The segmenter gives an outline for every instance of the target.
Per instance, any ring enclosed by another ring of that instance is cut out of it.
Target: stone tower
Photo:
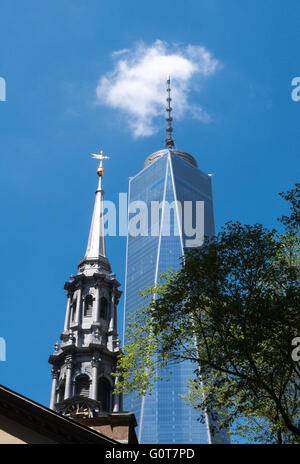
[[[148,234],[138,236],[128,233],[127,242],[124,325],[124,341],[126,345],[126,332],[131,316],[135,314],[136,308],[142,307],[144,300],[139,293],[139,289],[157,285],[160,275],[170,270],[177,271],[182,267],[182,258],[188,248],[201,246],[205,236],[213,237],[215,233],[212,180],[211,176],[200,170],[193,156],[176,148],[173,136],[170,79],[167,82],[167,137],[165,141],[165,148],[152,153],[146,158],[142,170],[130,178],[128,202],[144,202],[150,210],[152,204],[162,205],[161,213],[154,219],[155,223],[151,225],[152,216],[148,222]],[[125,407],[134,412],[139,425],[138,432],[139,442],[143,444],[191,444],[228,443],[227,433],[213,435],[213,422],[207,414],[204,415],[205,422],[199,422],[199,411],[187,404],[179,395],[187,394],[187,379],[194,376],[195,366],[187,360],[172,366],[172,376],[167,380],[156,381],[150,395],[140,397],[134,393],[129,394],[124,400]],[[189,214],[186,214],[188,204],[191,208]],[[157,230],[157,234],[150,234],[153,229]],[[132,215],[129,211],[129,224]]]
[[[99,181],[96,193],[94,208],[87,247],[85,255],[78,266],[78,272],[76,276],[71,276],[64,288],[67,292],[67,304],[64,329],[60,337],[61,343],[56,343],[54,353],[50,356],[49,361],[53,366],[52,373],[52,384],[50,408],[66,416],[76,419],[89,419],[107,416],[122,411],[122,395],[113,395],[115,378],[110,375],[116,370],[117,357],[120,353],[120,343],[117,333],[117,307],[121,293],[119,289],[120,284],[112,273],[105,249],[104,214],[104,193],[102,186],[104,171],[102,164],[104,157],[102,151],[99,155],[93,155],[101,161],[98,170]]]

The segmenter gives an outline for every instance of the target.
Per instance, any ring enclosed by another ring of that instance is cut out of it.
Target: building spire
[[[116,380],[109,375],[115,371],[118,357],[121,353],[120,348],[120,341],[117,334],[117,306],[122,293],[118,289],[120,284],[112,273],[109,261],[105,253],[104,204],[103,177],[104,173],[103,160],[108,158],[101,152],[92,156],[100,161],[97,171],[99,182],[96,192],[94,208],[86,254],[79,264],[77,276],[71,276],[64,287],[67,292],[67,302],[64,329],[60,337],[62,343],[56,345],[54,353],[50,356],[49,361],[53,366],[52,377],[51,401],[50,406],[57,412],[75,420],[89,419],[89,426],[94,427],[99,423],[95,419],[100,416],[108,430],[123,427],[124,421],[123,415],[116,423],[116,413],[122,413],[122,394],[113,395]],[[110,419],[113,412],[114,418]]]
[[[171,116],[172,108],[170,104],[172,99],[171,100],[170,94],[171,90],[170,85],[170,77],[169,75],[167,82],[167,92],[168,96],[166,100],[167,102],[167,106],[166,110],[167,112],[167,116],[166,120],[168,124],[166,130],[167,134],[167,138],[165,139],[165,143],[166,147],[171,148],[175,147],[175,142],[172,136],[173,129],[172,126],[172,122],[173,118]]]
[[[106,258],[105,240],[104,217],[104,191],[102,188],[102,178],[105,172],[103,166],[103,159],[109,159],[109,157],[103,155],[103,153],[101,150],[100,154],[92,154],[93,158],[99,159],[100,161],[97,171],[99,178],[98,189],[97,187],[93,215],[89,235],[88,243],[84,260],[96,260],[102,257]]]

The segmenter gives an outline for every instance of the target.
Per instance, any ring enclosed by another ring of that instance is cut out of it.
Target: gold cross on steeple
[[[101,151],[100,154],[92,154],[92,157],[100,160],[100,162],[99,166],[97,170],[98,175],[102,177],[103,176],[105,172],[103,166],[103,160],[106,159],[110,159],[110,157],[106,156],[103,155],[103,151]]]

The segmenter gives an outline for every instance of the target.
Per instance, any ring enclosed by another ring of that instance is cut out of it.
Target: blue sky
[[[96,92],[100,79],[112,72],[122,54],[112,57],[113,52],[125,50],[131,57],[141,42],[146,50],[160,39],[167,49],[184,54],[188,45],[204,47],[219,64],[219,68],[205,79],[193,74],[184,90],[189,102],[180,118],[176,119],[176,99],[172,103],[174,110],[174,134],[177,147],[192,154],[203,171],[214,174],[213,180],[216,224],[218,229],[229,219],[248,223],[261,222],[270,227],[277,226],[276,218],[287,211],[285,203],[277,193],[289,189],[299,178],[299,124],[300,104],[291,100],[291,80],[300,74],[299,50],[300,4],[295,0],[253,0],[245,2],[238,0],[134,1],[54,0],[50,2],[2,0],[0,7],[0,75],[7,83],[7,102],[0,102],[0,147],[1,235],[0,250],[2,263],[0,333],[7,343],[7,362],[0,362],[0,383],[48,406],[51,384],[48,357],[63,328],[66,302],[63,286],[70,274],[75,273],[86,247],[97,179],[95,161],[90,160],[90,153],[103,149],[111,158],[106,164],[105,188],[106,199],[116,201],[120,192],[127,192],[128,178],[139,171],[147,155],[163,147],[165,124],[163,113],[153,118],[153,135],[136,137],[128,124],[130,115],[119,108],[97,101]],[[112,237],[107,240],[107,249],[112,267],[124,289],[125,237]],[[204,108],[212,121],[205,122],[192,116],[191,107]],[[119,331],[121,335],[123,304],[122,299],[119,306]]]

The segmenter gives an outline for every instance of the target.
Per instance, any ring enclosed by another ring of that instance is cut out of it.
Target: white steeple
[[[117,332],[117,307],[121,293],[119,289],[120,284],[111,272],[111,268],[105,251],[104,220],[104,206],[102,180],[104,174],[103,159],[107,158],[101,153],[93,156],[101,161],[97,171],[99,179],[86,254],[79,264],[77,276],[71,276],[64,288],[67,292],[67,304],[64,329],[60,337],[62,343],[56,344],[54,353],[50,356],[49,361],[53,366],[53,377],[51,399],[51,408],[69,417],[84,418],[94,418],[122,410],[122,395],[113,395],[115,380],[110,373],[115,372],[120,352],[120,342]]]
[[[88,243],[84,259],[96,259],[100,257],[106,257],[105,244],[104,217],[104,192],[102,188],[102,175],[99,175],[99,182],[98,187],[96,191],[96,195],[93,214],[89,235]]]
[[[105,241],[104,216],[104,191],[102,187],[102,179],[104,175],[103,160],[105,159],[109,159],[109,157],[103,155],[102,150],[99,154],[92,154],[93,158],[99,159],[100,163],[97,172],[99,178],[98,187],[95,193],[96,193],[94,208],[90,229],[88,243],[85,255],[79,266],[79,272],[89,275],[97,270],[99,270],[110,273],[110,266],[106,256]]]

